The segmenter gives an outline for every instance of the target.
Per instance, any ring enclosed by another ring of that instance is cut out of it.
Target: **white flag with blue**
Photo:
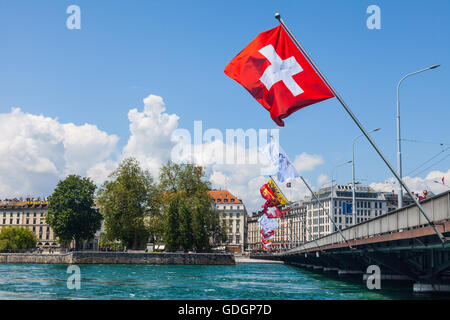
[[[277,173],[277,177],[280,182],[284,182],[289,179],[294,179],[301,176],[300,175],[294,166],[290,161],[286,154],[282,148],[277,142],[272,141],[264,147],[261,151],[266,157],[269,161],[276,169]]]

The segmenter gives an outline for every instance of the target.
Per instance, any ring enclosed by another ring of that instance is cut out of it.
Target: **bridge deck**
[[[373,244],[382,242],[416,238],[433,235],[434,231],[415,205],[411,205],[401,209],[396,210],[368,221],[352,226],[341,231],[352,247],[369,244]],[[450,232],[450,190],[425,200],[421,203],[430,220],[434,223],[440,232],[444,234]],[[337,231],[333,233],[284,252],[275,255],[284,255],[297,254],[307,252],[319,251],[341,248],[348,246]]]

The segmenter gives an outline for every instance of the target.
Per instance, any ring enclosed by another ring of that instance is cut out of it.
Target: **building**
[[[47,223],[46,224],[45,218],[48,212],[49,202],[31,199],[27,199],[24,201],[15,200],[5,200],[0,202],[0,230],[4,227],[23,227],[29,229],[36,235],[37,241],[37,246],[41,248],[54,248],[59,246],[56,241],[53,231]]]
[[[384,192],[384,194],[386,201],[387,208],[387,212],[390,212],[395,210],[398,209],[398,194],[396,194],[393,189],[393,191],[391,192]],[[404,194],[403,197],[403,205],[404,207],[414,203],[413,199],[408,195],[410,194]]]
[[[307,223],[306,227],[308,241],[318,238],[337,231],[337,230],[328,214],[332,213],[331,217],[340,229],[344,229],[349,226],[353,225],[353,216],[351,212],[352,196],[352,184],[346,185],[336,185],[332,187],[322,188],[316,194],[320,201],[323,207],[319,208],[318,200],[311,196],[306,196],[304,203],[306,207],[307,215],[306,219]],[[386,213],[387,211],[387,205],[384,193],[375,191],[369,187],[356,184],[355,188],[356,202],[356,219],[355,224],[361,223]]]
[[[270,251],[276,251],[290,249],[306,242],[306,208],[301,200],[299,201],[291,202],[281,207],[283,214],[283,216],[277,219],[279,227],[274,234],[274,239],[270,247]],[[248,218],[248,234],[249,252],[262,252],[263,248],[261,242],[261,233],[258,220],[264,212],[260,211],[258,212],[253,212],[251,217]]]
[[[258,220],[261,216],[263,213],[263,211],[260,211],[256,212],[252,212],[251,216],[247,218],[248,232],[248,248],[247,248],[249,252],[259,252],[263,251],[263,248],[261,242],[261,233],[259,224]]]
[[[245,206],[241,200],[237,198],[228,191],[226,190],[212,190],[207,192],[213,198],[215,207],[219,211],[221,222],[225,224],[228,232],[228,240],[226,244],[227,251],[240,252],[244,251],[247,241],[247,212]]]

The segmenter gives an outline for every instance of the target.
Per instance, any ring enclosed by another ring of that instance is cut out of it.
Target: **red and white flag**
[[[269,111],[272,119],[280,126],[284,126],[283,119],[299,109],[326,99],[334,97],[334,95],[294,43],[281,25],[261,33],[228,64],[224,71],[228,76],[236,81],[249,91],[252,96]]]
[[[287,182],[286,185],[287,188],[291,188],[291,182]]]

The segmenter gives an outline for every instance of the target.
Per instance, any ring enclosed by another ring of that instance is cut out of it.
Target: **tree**
[[[186,204],[181,205],[180,218],[180,226],[179,230],[180,236],[180,243],[181,247],[184,249],[185,253],[193,248],[193,235],[192,218],[192,214],[189,208]]]
[[[192,244],[197,250],[204,250],[209,248],[209,241],[210,238],[219,240],[223,238],[223,229],[220,225],[219,213],[214,209],[212,199],[207,192],[210,190],[210,183],[203,180],[204,176],[202,169],[191,164],[178,164],[169,161],[161,169],[159,178],[160,182],[159,186],[162,191],[162,203],[169,203],[177,198],[178,211],[183,213],[183,206],[188,210],[184,212],[185,222],[180,225],[180,234],[187,235],[187,217],[189,212],[191,224],[191,235],[193,235]],[[167,210],[163,205],[162,209],[167,215]],[[197,232],[197,245],[195,245],[195,235]],[[207,240],[202,232],[205,231]],[[214,241],[215,244],[222,241]],[[193,214],[198,216],[194,219]],[[203,224],[204,230],[200,228]],[[166,224],[170,219],[166,219]],[[188,244],[191,240],[187,239]],[[206,246],[205,242],[208,242]]]
[[[205,216],[199,208],[194,211],[193,218],[193,244],[196,251],[201,251],[209,249],[209,241],[207,229],[207,225],[205,220]]]
[[[105,218],[105,227],[109,238],[121,240],[128,247],[135,249],[142,248],[147,242],[151,231],[146,227],[145,222],[146,217],[159,214],[158,191],[154,183],[153,178],[148,170],[143,170],[137,160],[131,157],[122,161],[118,168],[111,173],[108,180],[103,184],[98,193],[98,201],[102,213]]]
[[[67,245],[74,239],[77,249],[83,240],[87,240],[92,239],[101,226],[102,216],[94,207],[94,195],[96,187],[94,183],[88,178],[83,178],[77,175],[69,175],[66,179],[59,181],[53,193],[49,198],[50,205],[46,219],[47,223],[53,228],[55,234],[63,244]]]
[[[179,217],[178,212],[179,208],[178,205],[178,201],[179,200],[175,199],[170,202],[168,209],[167,216],[166,227],[164,235],[164,240],[167,251],[175,251],[179,248],[180,244],[179,233]]]
[[[22,227],[3,227],[0,232],[0,252],[6,250],[16,251],[19,250],[31,249],[36,247],[37,240],[35,235],[32,231]]]

